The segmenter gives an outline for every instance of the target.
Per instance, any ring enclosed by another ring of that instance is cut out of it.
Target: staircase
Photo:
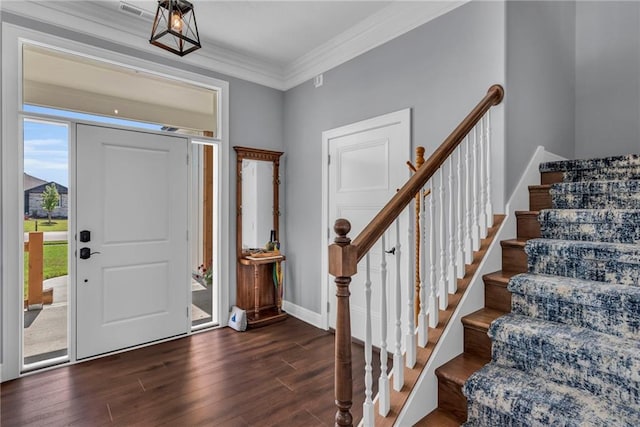
[[[603,159],[562,161],[540,164],[541,185],[530,187],[530,212],[517,212],[517,239],[502,242],[502,270],[485,276],[485,308],[464,317],[464,353],[436,370],[438,380],[439,407],[417,425],[452,426],[466,422],[466,426],[584,425],[597,426],[640,426],[640,186],[640,155],[630,155]]]

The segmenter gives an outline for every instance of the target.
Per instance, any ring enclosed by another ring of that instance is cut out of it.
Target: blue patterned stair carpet
[[[528,272],[511,278],[508,289],[512,292],[512,313],[495,320],[489,330],[492,346],[492,361],[470,377],[462,389],[468,400],[468,427],[481,426],[640,426],[640,154],[601,159],[554,162],[540,165],[540,172],[561,172],[564,182],[551,185],[552,209],[541,211],[538,218],[543,238],[529,240],[525,248],[528,258]]]

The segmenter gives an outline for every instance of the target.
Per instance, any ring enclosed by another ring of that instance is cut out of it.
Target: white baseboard
[[[318,328],[321,328],[322,322],[322,318],[320,314],[285,300],[282,307],[284,311],[290,315],[299,319],[309,324]]]

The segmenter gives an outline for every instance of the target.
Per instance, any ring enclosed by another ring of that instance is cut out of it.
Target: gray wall
[[[607,2],[578,2],[576,9],[576,117],[575,125],[576,141],[576,157],[596,157],[640,152],[640,2]]]
[[[181,62],[178,58],[172,59],[126,47],[94,37],[74,32],[58,27],[4,12],[1,20],[42,32],[135,57],[229,82],[229,102],[230,106],[229,119],[229,134],[231,147],[237,145],[277,150],[281,151],[283,147],[283,111],[284,93],[280,91]],[[230,149],[229,181],[230,185],[230,244],[229,283],[235,284],[236,261],[235,256],[235,231],[236,227],[235,204],[235,151]],[[234,304],[236,288],[234,285],[229,285],[230,304]]]
[[[286,187],[286,230],[287,280],[286,299],[309,310],[320,312],[322,277],[320,269],[321,248],[318,239],[321,229],[321,133],[326,130],[408,107],[412,107],[412,138],[414,146],[423,145],[430,154],[482,97],[490,85],[504,82],[504,5],[499,2],[471,2],[412,31],[325,73],[323,86],[316,89],[310,81],[288,91],[284,99],[285,149],[287,154]]]
[[[509,1],[506,7],[506,129],[506,195],[511,194],[537,146],[542,145],[550,152],[572,158],[574,151],[574,126],[575,68],[574,56],[575,34],[575,2]]]
[[[4,328],[0,327],[0,364],[4,363],[3,362],[3,357],[4,351],[2,351],[3,335],[3,329]],[[0,26],[0,70],[2,70],[3,63],[2,56],[3,58],[2,49],[2,30]],[[3,259],[2,246],[1,242],[3,241],[2,231],[0,226],[0,260]],[[3,292],[0,286],[0,307],[4,307],[2,297]],[[1,23],[5,15],[0,4],[0,21]],[[3,263],[0,262],[0,278],[3,277]],[[0,129],[3,129],[2,124],[3,126],[2,119],[3,114],[0,114]],[[0,80],[0,101],[2,98],[2,85]],[[0,217],[2,217],[2,212],[3,206],[0,206]],[[0,162],[0,176],[2,176],[2,168]],[[2,200],[2,191],[0,188],[0,200]],[[0,321],[2,321],[2,316],[0,313]],[[0,377],[0,382],[2,379]]]

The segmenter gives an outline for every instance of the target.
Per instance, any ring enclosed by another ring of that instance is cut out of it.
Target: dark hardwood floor
[[[60,426],[64,425],[93,426],[111,425],[128,426],[199,426],[332,426],[335,412],[333,392],[334,335],[289,317],[284,322],[241,333],[225,328],[37,374],[4,383],[0,387],[0,425],[5,426]],[[364,358],[361,345],[353,344],[354,420],[361,420],[364,395]],[[374,385],[379,374],[379,356],[374,354]]]

